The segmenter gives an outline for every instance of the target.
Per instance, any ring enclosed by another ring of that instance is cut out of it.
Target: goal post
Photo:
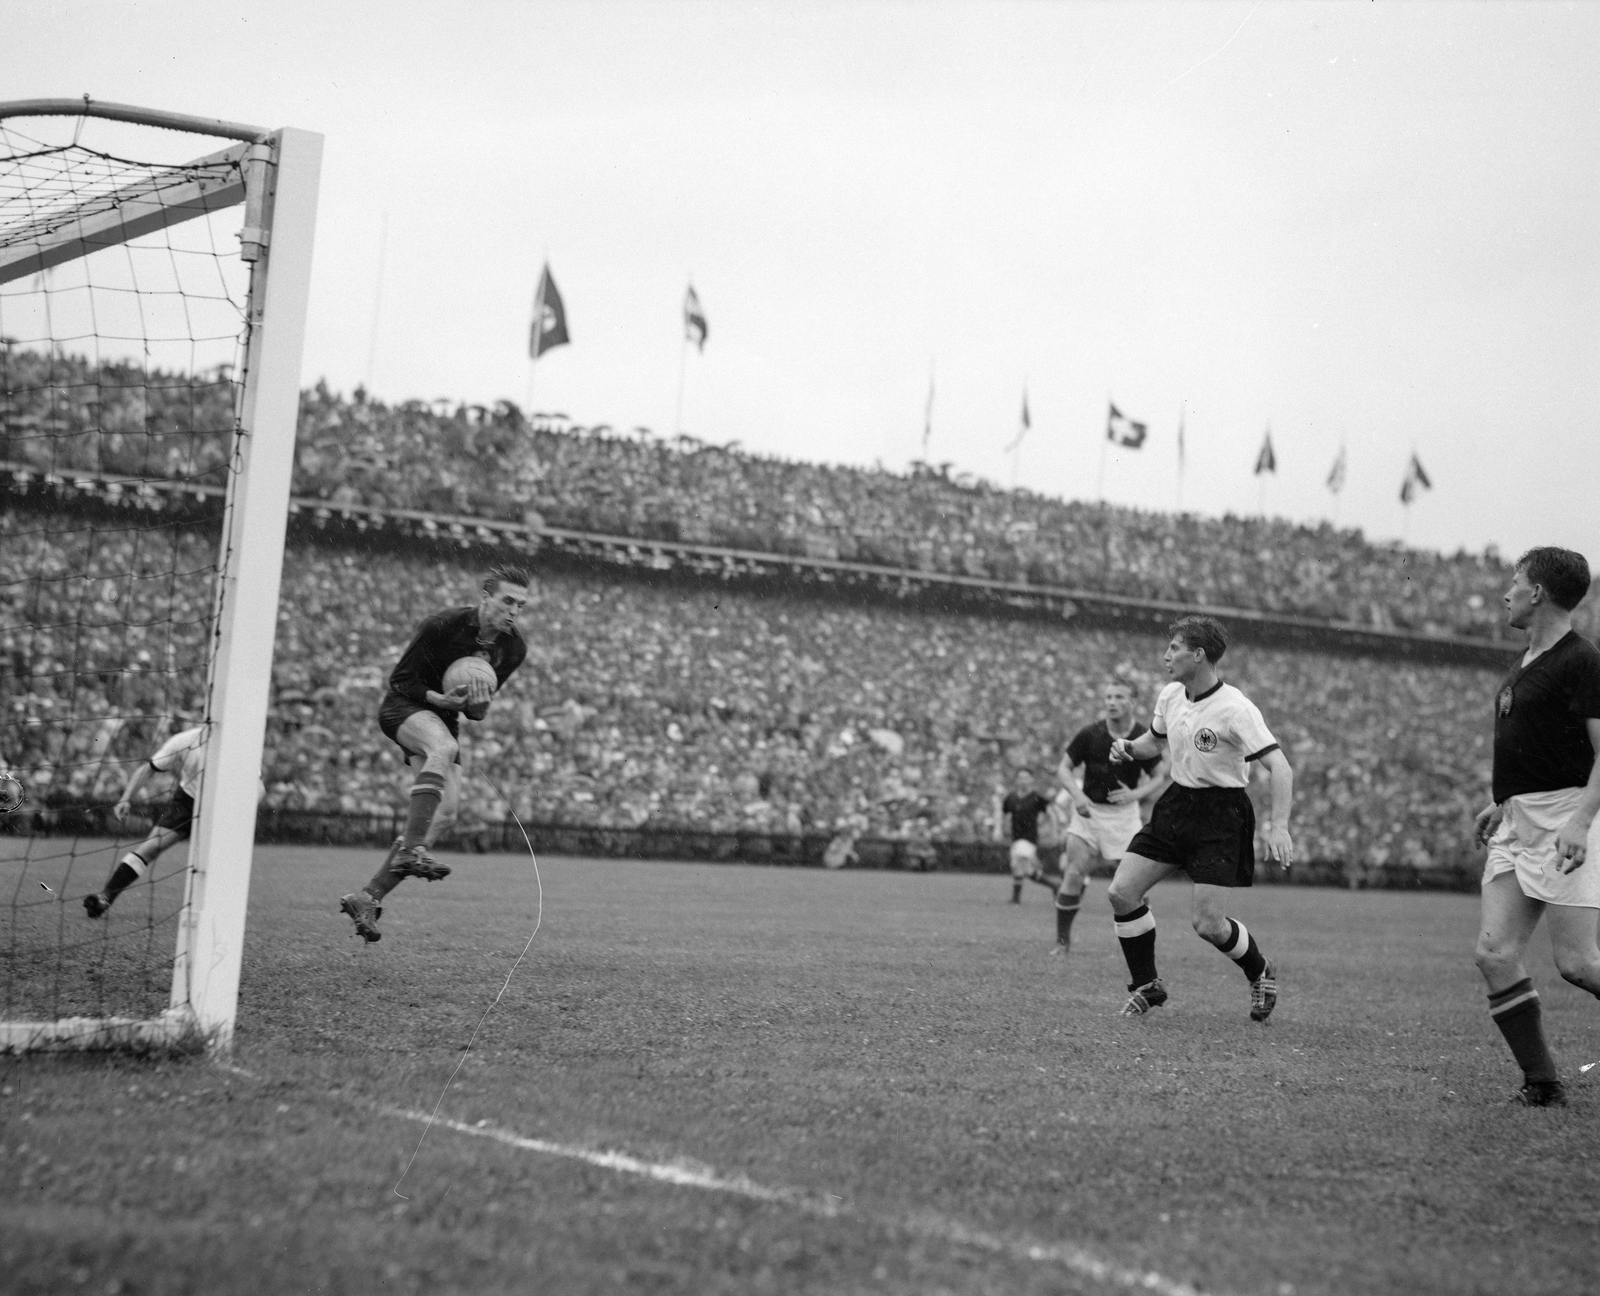
[[[9,932],[0,933],[0,1052],[194,1042],[229,1049],[236,1013],[295,437],[322,146],[321,135],[291,128],[272,130],[81,99],[0,103],[0,356],[5,357],[4,430],[0,511],[39,509],[4,521],[0,544],[17,534],[26,570],[0,612],[24,662],[14,688],[35,710],[0,731],[0,767],[26,755],[15,777],[39,800],[0,823],[0,880],[6,884]],[[127,841],[105,846],[105,767],[133,768],[182,711],[204,728],[204,760],[185,869],[165,871],[168,913],[152,876],[148,899],[116,931],[77,908]],[[84,118],[128,124],[117,128],[218,136],[239,142],[186,162],[145,161],[79,144]],[[226,477],[221,515],[127,519],[128,501],[150,510],[149,479],[194,483],[194,499],[215,499],[216,476]],[[124,1012],[115,976],[151,978],[171,964],[166,1010]],[[173,246],[180,226],[242,216],[236,247],[220,252],[214,227],[196,235],[198,251]],[[19,118],[79,118],[69,144],[18,136]],[[129,248],[168,254],[178,288],[150,287]],[[133,341],[106,320],[113,294],[135,297],[143,335]],[[6,285],[33,285],[12,310],[37,324],[24,345],[7,338]],[[162,295],[180,298],[188,333],[168,336],[151,325]],[[88,334],[51,275],[84,263],[71,289],[87,302]],[[219,289],[183,283],[190,252],[222,285]],[[126,645],[149,642],[165,615],[164,657]],[[83,496],[84,523],[73,528],[59,500]],[[171,546],[166,568],[152,567],[153,534]],[[199,357],[232,347],[212,378]],[[188,354],[186,372],[160,367],[163,356]],[[120,629],[125,660],[112,662]],[[203,307],[223,322],[196,321]],[[166,611],[151,609],[165,588]]]

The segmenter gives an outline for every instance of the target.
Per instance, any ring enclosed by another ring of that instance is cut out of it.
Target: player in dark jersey
[[[453,821],[461,792],[458,741],[460,714],[480,719],[493,693],[486,681],[475,680],[448,693],[442,692],[444,671],[458,658],[477,655],[491,663],[499,688],[525,659],[527,648],[515,622],[529,599],[530,576],[519,568],[497,567],[485,577],[478,603],[435,614],[422,622],[390,676],[388,692],[380,704],[378,719],[383,733],[400,747],[409,768],[414,758],[421,766],[410,787],[407,825],[377,873],[364,889],[342,896],[340,910],[353,919],[356,933],[370,943],[382,937],[377,925],[384,897],[407,876],[439,881],[451,870],[433,859],[429,850],[442,829]]]
[[[1022,767],[1015,772],[1015,791],[1006,796],[1001,804],[1003,834],[1010,842],[1010,868],[1012,879],[1012,904],[1020,904],[1023,881],[1042,877],[1038,855],[1039,818],[1050,809],[1051,801],[1035,791],[1032,769]]]
[[[1115,866],[1142,825],[1140,805],[1162,793],[1170,781],[1160,772],[1165,764],[1163,756],[1120,763],[1111,761],[1111,744],[1116,738],[1135,739],[1147,729],[1133,717],[1133,686],[1114,678],[1103,689],[1105,717],[1081,729],[1066,747],[1057,774],[1062,789],[1056,800],[1076,811],[1067,829],[1060,884],[1056,899],[1056,949],[1064,953],[1070,946],[1070,928],[1079,911],[1089,872],[1098,858]]]
[[[1505,601],[1510,626],[1528,631],[1529,645],[1505,678],[1495,697],[1492,802],[1476,816],[1477,840],[1489,846],[1481,888],[1481,929],[1475,959],[1487,985],[1491,1013],[1525,1076],[1518,1100],[1529,1106],[1566,1105],[1566,1094],[1542,1031],[1540,1001],[1522,958],[1540,918],[1545,915],[1556,966],[1565,980],[1600,998],[1600,950],[1596,941],[1600,900],[1600,831],[1595,828],[1600,796],[1600,652],[1572,629],[1572,611],[1589,591],[1590,570],[1582,554],[1548,546],[1530,550],[1519,559]]]

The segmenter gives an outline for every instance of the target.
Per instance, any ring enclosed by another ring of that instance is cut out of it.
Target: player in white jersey
[[[1266,839],[1268,856],[1287,870],[1293,859],[1288,824],[1293,779],[1289,764],[1253,702],[1217,676],[1216,664],[1228,646],[1223,626],[1210,616],[1187,616],[1174,623],[1163,659],[1173,680],[1160,693],[1147,734],[1113,742],[1110,755],[1117,762],[1149,758],[1169,749],[1172,784],[1157,802],[1149,824],[1134,837],[1107,890],[1120,943],[1132,978],[1122,1016],[1138,1016],[1166,1002],[1168,995],[1154,964],[1155,924],[1146,895],[1157,882],[1183,871],[1193,882],[1192,923],[1197,933],[1238,963],[1251,985],[1250,1019],[1261,1023],[1269,1017],[1277,1001],[1276,974],[1247,929],[1224,912],[1228,890],[1253,884],[1255,817],[1247,792],[1250,761],[1262,760],[1272,779],[1272,820]]]
[[[122,794],[112,811],[118,823],[125,821],[134,796],[152,774],[171,774],[177,780],[167,804],[157,813],[146,838],[122,857],[101,892],[84,896],[84,907],[89,918],[103,917],[121,892],[144,876],[163,852],[191,835],[195,803],[203,773],[207,730],[200,725],[171,735],[146,761],[141,761],[130,774]]]

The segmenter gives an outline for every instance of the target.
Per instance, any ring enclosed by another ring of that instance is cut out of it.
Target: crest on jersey
[[[1497,700],[1497,707],[1499,715],[1506,716],[1510,714],[1513,702],[1513,688],[1508,684],[1501,690]]]
[[[1194,743],[1197,749],[1203,752],[1211,752],[1217,747],[1218,738],[1215,732],[1208,727],[1202,727],[1194,734]]]

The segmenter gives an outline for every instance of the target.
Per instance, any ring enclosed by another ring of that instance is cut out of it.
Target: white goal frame
[[[207,689],[210,735],[178,933],[169,1010],[156,1019],[79,1018],[42,1022],[0,1022],[0,1053],[202,1042],[216,1052],[230,1050],[235,1022],[293,460],[323,136],[291,127],[274,130],[84,99],[0,102],[0,119],[28,116],[93,116],[240,141],[193,164],[242,163],[244,182],[220,183],[201,178],[154,192],[150,182],[139,182],[69,218],[41,222],[20,245],[0,250],[0,284],[242,202],[246,205],[240,255],[249,265],[249,345],[224,518]]]

